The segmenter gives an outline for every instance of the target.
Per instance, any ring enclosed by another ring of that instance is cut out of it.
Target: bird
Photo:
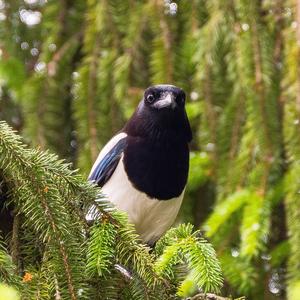
[[[144,244],[153,245],[173,224],[181,206],[187,182],[189,169],[189,144],[192,139],[192,132],[185,108],[186,95],[182,89],[173,85],[161,84],[148,87],[145,91],[142,99],[131,117],[120,131],[110,139],[100,152],[91,169],[88,180],[93,183],[98,185],[108,200],[114,204],[117,209],[127,213],[129,222],[133,224],[138,235]]]

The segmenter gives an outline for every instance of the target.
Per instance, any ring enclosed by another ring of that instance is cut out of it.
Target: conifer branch
[[[38,235],[38,241],[45,244],[41,268],[47,270],[47,265],[51,269],[52,281],[51,292],[63,299],[66,295],[73,300],[78,299],[80,290],[88,290],[92,288],[88,283],[98,278],[105,278],[107,274],[114,274],[114,264],[120,264],[129,269],[132,274],[130,279],[125,288],[130,290],[130,294],[139,299],[150,298],[158,293],[165,299],[171,299],[175,298],[172,277],[165,276],[172,273],[172,264],[162,262],[168,259],[168,250],[175,246],[174,259],[179,262],[181,255],[185,256],[189,266],[192,280],[207,291],[213,291],[219,288],[222,282],[220,267],[211,245],[202,239],[197,238],[197,233],[192,233],[192,227],[182,225],[176,230],[172,230],[166,238],[165,242],[161,242],[159,248],[166,247],[159,259],[149,252],[149,248],[143,245],[139,241],[133,225],[129,224],[126,216],[113,207],[99,195],[99,190],[68,169],[68,165],[58,161],[56,156],[29,149],[22,144],[20,138],[15,135],[5,122],[0,122],[0,149],[5,155],[0,156],[0,166],[14,188],[12,195],[14,203],[18,212],[24,214],[25,221],[24,226],[30,226]],[[75,207],[80,204],[79,200],[84,200],[85,207],[89,208],[94,204],[96,222],[90,230],[83,224],[76,211],[68,208],[69,202],[74,201]],[[84,270],[90,279],[81,278]],[[83,244],[88,244],[87,249],[80,250]],[[183,239],[176,245],[179,235]],[[38,275],[28,275],[28,280]],[[37,285],[36,290],[39,294],[40,289]],[[72,225],[72,232],[68,229]]]

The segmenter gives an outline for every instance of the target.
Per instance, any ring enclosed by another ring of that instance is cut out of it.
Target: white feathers
[[[164,201],[150,198],[145,194],[135,189],[129,180],[124,169],[123,160],[122,158],[112,176],[102,189],[103,193],[107,196],[108,200],[115,204],[117,208],[127,213],[129,218],[129,221],[134,224],[137,232],[144,242],[154,242],[171,227],[175,220],[182,202],[184,191],[179,197]]]

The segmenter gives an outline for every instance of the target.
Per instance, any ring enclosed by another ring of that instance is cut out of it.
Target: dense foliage
[[[133,226],[129,224],[124,213],[117,211],[102,197],[101,192],[91,185],[51,154],[26,148],[19,139],[4,122],[0,122],[0,167],[2,171],[2,184],[7,186],[7,203],[14,207],[14,219],[8,254],[4,241],[0,239],[0,280],[16,287],[20,292],[23,299],[146,299],[176,299],[189,293],[192,285],[194,289],[198,286],[205,292],[212,291],[219,291],[223,281],[220,266],[213,248],[197,231],[193,232],[193,225],[181,225],[168,231],[164,237],[158,241],[151,253],[149,248],[141,244]],[[89,226],[84,216],[87,214],[95,200],[94,213],[97,221]]]
[[[48,149],[77,166],[82,174],[87,174],[102,145],[119,129],[135,108],[145,87],[153,83],[173,83],[183,88],[188,94],[187,108],[194,132],[189,183],[183,208],[178,221],[188,221],[205,232],[218,254],[225,277],[224,294],[246,295],[248,299],[300,299],[300,185],[299,181],[300,137],[300,47],[300,0],[260,0],[180,0],[174,2],[158,0],[133,1],[129,0],[47,0],[0,0],[0,118],[5,120],[18,131],[29,145],[44,150]],[[110,222],[96,225],[90,233],[94,239],[82,250],[94,249],[99,256],[106,256],[98,265],[88,264],[87,275],[104,277],[107,264],[114,254],[106,250],[114,241],[104,237],[116,234],[116,228]],[[155,264],[156,272],[173,276],[176,254],[186,252],[180,248],[184,244],[187,248],[207,247],[200,238],[194,245],[189,227],[178,227],[187,232],[187,237],[180,231],[180,241],[170,243],[164,259]],[[64,262],[51,263],[59,257],[60,246],[57,239],[49,242],[41,252],[46,254],[45,270],[41,270],[41,275],[53,272]],[[85,240],[78,226],[78,235],[71,233],[61,224],[61,238],[66,238],[71,261],[81,260],[71,251]],[[54,218],[78,218],[56,186],[52,188],[53,206],[62,204],[66,211],[58,211]],[[25,225],[38,227],[40,234],[31,238],[44,240],[54,228],[43,222],[38,226],[39,214],[45,213],[39,207],[31,219],[26,219]],[[24,152],[40,163],[34,168],[45,168],[42,157],[55,165],[53,156],[45,157],[39,152]],[[24,170],[10,169],[10,162],[7,167],[21,183],[29,180]],[[41,170],[36,184],[63,184],[53,180],[54,174],[45,179]],[[39,196],[38,186],[25,187],[26,193],[12,196],[21,199],[29,193]],[[25,201],[20,208],[24,215],[34,203]],[[46,275],[42,284],[55,290]],[[143,271],[136,269],[140,279],[146,282]],[[130,285],[137,287],[143,287],[136,278]],[[2,169],[8,164],[1,155]],[[4,256],[9,271],[13,268]],[[162,255],[158,246],[156,255]],[[35,250],[25,248],[30,253]],[[186,291],[189,282],[185,281]]]

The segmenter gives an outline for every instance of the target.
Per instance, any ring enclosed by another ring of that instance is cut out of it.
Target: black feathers
[[[175,86],[167,85],[159,85],[148,88],[145,92],[144,96],[137,109],[122,131],[127,137],[122,138],[104,157],[94,169],[89,179],[102,186],[109,180],[115,169],[122,155],[125,171],[130,182],[136,189],[146,194],[151,198],[162,200],[166,200],[178,197],[182,194],[187,181],[189,165],[189,150],[188,143],[192,138],[191,130],[185,110],[185,95],[183,91]]]
[[[128,143],[124,153],[124,166],[129,179],[137,189],[146,193],[149,197],[161,200],[166,200],[180,196],[184,189],[187,181],[189,164],[189,151],[187,143],[171,142],[165,139],[154,142],[145,138],[135,137],[128,137]]]
[[[137,189],[146,193],[149,197],[161,200],[167,200],[179,196],[183,191],[187,181],[189,165],[189,150],[188,143],[192,138],[192,134],[184,106],[185,102],[185,95],[183,91],[177,87],[166,85],[159,85],[147,89],[144,94],[144,98],[139,105],[135,113],[125,126],[123,130],[128,134],[128,142],[124,152],[124,166],[129,179]],[[164,100],[167,105],[156,105]],[[169,102],[165,101],[166,98]]]

